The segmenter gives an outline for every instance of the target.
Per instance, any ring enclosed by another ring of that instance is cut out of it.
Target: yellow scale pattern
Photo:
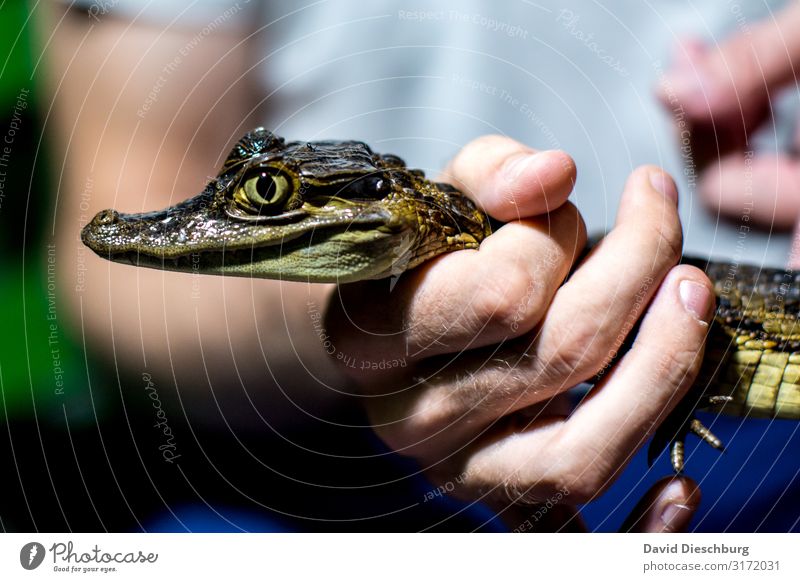
[[[714,393],[730,395],[733,401],[711,408],[726,414],[741,416],[794,419],[800,419],[800,352],[780,351],[787,339],[796,337],[797,320],[786,321],[784,313],[761,321],[761,326],[767,338],[776,339],[755,339],[752,333],[742,333],[723,324],[719,326],[726,333],[710,336],[708,345],[709,355],[704,364],[713,366],[705,376],[713,378],[712,383],[717,385]]]

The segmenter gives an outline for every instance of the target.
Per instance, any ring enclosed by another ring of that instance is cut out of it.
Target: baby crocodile
[[[139,266],[178,271],[315,282],[343,283],[394,276],[442,253],[476,247],[492,232],[492,221],[453,186],[428,181],[421,170],[408,169],[398,156],[374,153],[366,144],[356,141],[287,142],[260,127],[244,136],[229,154],[218,176],[197,196],[162,211],[138,214],[122,214],[110,209],[99,212],[82,231],[82,241],[103,258]],[[787,271],[685,259],[704,268],[716,287],[718,310],[710,331],[702,371],[692,391],[663,424],[650,446],[651,460],[669,444],[673,468],[679,473],[684,465],[683,441],[691,431],[719,450],[722,443],[693,415],[696,409],[707,409],[744,416],[800,419],[800,328],[796,327],[800,306],[800,276]]]
[[[454,187],[425,180],[423,171],[406,169],[404,162],[394,155],[376,155],[365,143],[352,141],[287,142],[260,127],[244,136],[233,149],[216,178],[197,196],[162,211],[142,214],[121,214],[113,210],[100,211],[82,231],[82,241],[103,258],[159,269],[311,282],[345,282],[383,278],[410,269],[440,253],[476,247],[491,232],[486,216]]]

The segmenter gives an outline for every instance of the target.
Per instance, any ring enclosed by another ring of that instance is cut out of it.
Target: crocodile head
[[[381,278],[404,271],[440,253],[477,246],[489,232],[488,218],[451,186],[427,181],[420,170],[409,170],[397,156],[375,154],[365,143],[354,141],[286,142],[261,127],[245,135],[235,146],[218,174],[199,195],[158,212],[125,214],[112,210],[101,211],[81,230],[82,241],[101,257],[114,261],[167,270],[318,282],[341,282]]]

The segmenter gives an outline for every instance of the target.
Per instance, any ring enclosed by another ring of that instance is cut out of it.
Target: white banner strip
[[[599,574],[618,580],[673,580],[686,575],[701,580],[800,580],[799,536],[791,534],[683,534],[679,535],[589,534],[348,534],[7,534],[0,536],[0,580],[165,580],[178,575],[180,579],[275,580],[299,580],[365,582],[452,580],[460,581],[574,579],[596,580]]]

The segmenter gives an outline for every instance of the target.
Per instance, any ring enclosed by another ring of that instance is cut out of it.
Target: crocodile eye
[[[262,208],[266,209],[280,204],[286,200],[291,193],[291,185],[288,179],[282,173],[275,173],[263,172],[258,175],[251,177],[246,180],[241,188],[248,202],[256,209],[261,210]]]

